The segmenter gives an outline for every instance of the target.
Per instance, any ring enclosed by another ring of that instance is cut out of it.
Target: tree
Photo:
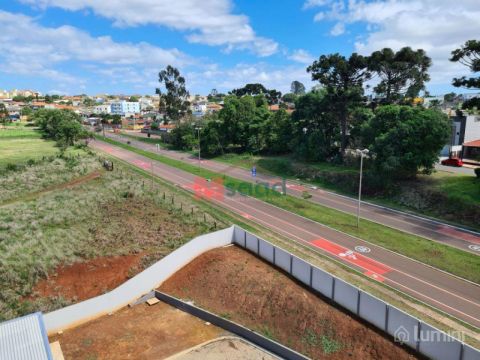
[[[44,133],[45,137],[55,140],[62,150],[65,150],[68,146],[73,145],[78,140],[87,136],[87,131],[82,127],[80,116],[69,110],[47,109],[38,109],[33,115],[33,119],[42,132]]]
[[[297,100],[298,96],[292,93],[287,93],[282,96],[282,101],[286,103],[293,103]]]
[[[430,78],[428,74],[428,69],[431,64],[431,60],[421,48],[415,51],[409,47],[405,47],[396,52],[389,48],[385,48],[379,51],[372,53],[368,60],[368,69],[379,77],[380,81],[374,88],[375,93],[380,96],[384,97],[383,102],[388,104],[399,101],[405,96],[411,98],[417,97],[420,91],[425,88],[425,84]]]
[[[28,106],[24,106],[21,111],[21,114],[24,116],[30,116],[33,112],[33,110]]]
[[[7,120],[9,120],[9,113],[5,105],[6,104],[0,103],[0,120],[5,128]]]
[[[324,91],[312,92],[298,98],[295,104],[295,110],[292,115],[293,149],[296,155],[308,161],[322,161],[339,152],[336,143],[339,138],[340,129],[339,123],[331,110],[332,104],[325,89]]]
[[[452,93],[448,93],[444,95],[444,102],[447,102],[451,103],[451,102],[455,101],[456,95],[456,93],[454,92],[450,92]]]
[[[291,93],[297,95],[304,95],[305,93],[305,86],[301,82],[294,80],[291,84]]]
[[[83,105],[88,106],[86,107],[91,107],[95,105],[96,105],[96,101],[88,97],[85,97],[83,100]]]
[[[452,51],[452,56],[449,60],[453,62],[458,62],[468,67],[472,73],[480,72],[480,41],[474,40],[469,40],[460,48]],[[480,89],[480,77],[472,77],[468,78],[464,76],[460,78],[454,78],[452,84],[456,87],[462,87],[472,89]]]
[[[132,102],[138,102],[139,100],[140,99],[136,96],[130,96],[129,100],[127,101]]]
[[[332,111],[340,125],[341,133],[341,155],[343,156],[347,147],[349,140],[348,136],[350,115],[354,108],[360,104],[363,99],[363,82],[371,77],[367,69],[367,59],[360,55],[353,53],[348,59],[337,53],[329,55],[323,55],[311,65],[306,70],[312,74],[312,80],[317,80],[326,88],[328,100],[332,105]]]
[[[160,99],[159,106],[160,112],[165,112],[168,120],[171,120],[177,122],[191,111],[189,109],[190,104],[187,99],[188,99],[189,93],[186,88],[185,83],[185,79],[180,74],[179,70],[169,65],[164,70],[160,71],[158,75],[160,84],[163,85],[164,89],[160,88],[156,88],[156,94],[158,94]]]
[[[376,108],[375,115],[362,127],[362,142],[370,151],[372,155],[374,170],[378,175],[386,179],[398,179],[413,178],[420,170],[425,173],[430,173],[438,159],[438,155],[443,146],[447,143],[451,132],[448,116],[437,110],[417,107],[394,105],[388,105]]]
[[[254,84],[247,84],[242,88],[231,90],[230,94],[240,97],[244,96],[249,95],[249,96],[264,95],[267,100],[269,105],[278,104],[281,97],[281,92],[274,89],[270,90],[266,89],[262,84],[256,83]]]

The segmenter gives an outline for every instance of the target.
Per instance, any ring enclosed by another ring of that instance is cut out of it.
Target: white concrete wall
[[[466,121],[464,142],[468,142],[480,139],[480,115],[468,115]]]
[[[158,287],[172,275],[194,259],[205,252],[213,249],[231,244],[233,240],[233,235],[234,227],[221,230],[195,238],[120,286],[113,290],[103,295],[66,307],[49,313],[44,315],[45,325],[48,333],[52,334],[64,329],[82,324],[93,319],[117,310],[125,306],[134,301],[143,295]]]

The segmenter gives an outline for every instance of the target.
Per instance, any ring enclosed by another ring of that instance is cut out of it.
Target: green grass
[[[283,196],[276,192],[272,192],[268,194],[252,192],[252,196],[276,206],[313,220],[349,234],[363,239],[409,257],[477,283],[480,283],[480,258],[476,255],[417,236],[406,233],[366,220],[362,220],[360,228],[356,227],[356,217],[351,215],[297,198],[288,195]],[[97,137],[106,142],[191,173],[204,178],[222,178],[226,187],[250,189],[252,185],[224,175],[218,174],[208,170],[160,155],[146,151],[107,138]]]
[[[385,195],[379,194],[375,196],[364,194],[362,199],[381,205],[421,215],[440,219],[451,224],[464,226],[480,231],[480,225],[472,215],[473,209],[480,205],[480,182],[476,177],[456,173],[452,174],[444,171],[437,171],[430,175],[419,175],[415,181],[400,181],[396,183],[396,189],[393,193]],[[289,156],[257,156],[249,154],[226,154],[213,158],[215,160],[247,169],[256,166],[256,171],[290,179],[298,178],[298,168],[308,169],[308,172],[317,171],[351,177],[354,185],[358,178],[358,169],[347,166],[324,163],[301,163]],[[339,181],[335,181],[336,177],[320,176],[310,180],[307,176],[300,176],[304,182],[324,188],[337,193],[352,196],[358,195],[351,189],[347,189],[345,184]],[[457,211],[463,206],[470,206],[471,209],[461,214]],[[437,198],[442,198],[442,203],[438,204]],[[292,163],[296,164],[297,170],[293,169]],[[356,190],[356,185],[352,188]]]
[[[153,184],[141,173],[132,170],[118,161],[113,172],[103,171],[100,160],[92,155],[84,155],[73,167],[64,159],[53,160],[55,171],[45,172],[44,167],[51,164],[37,164],[16,173],[19,180],[28,183],[30,177],[22,175],[22,171],[33,171],[38,167],[42,176],[54,178],[49,183],[57,183],[61,177],[70,178],[72,173],[95,170],[102,172],[102,177],[72,187],[42,192],[29,199],[0,204],[0,294],[0,321],[33,311],[47,311],[67,305],[71,301],[60,298],[42,298],[35,301],[20,301],[21,297],[28,296],[37,280],[43,278],[60,264],[76,262],[95,257],[147,252],[146,259],[141,263],[147,266],[180,246],[190,239],[200,234],[222,228],[231,224],[189,195],[155,180]],[[30,191],[25,183],[23,195]],[[4,179],[0,174],[0,185]],[[207,221],[203,221],[205,212]]]
[[[8,128],[6,129],[0,129],[0,169],[4,167],[8,164],[22,164],[31,159],[35,160],[44,157],[52,156],[59,152],[55,146],[55,142],[43,140],[41,137],[41,133],[33,129],[23,128]]]
[[[32,128],[20,127],[16,127],[11,129],[0,129],[0,172],[7,167],[7,165],[20,167],[32,161],[38,161],[45,158],[54,157],[60,154],[60,152],[54,141],[42,139],[42,134],[38,131]],[[65,153],[65,156],[79,155],[83,150],[70,147]]]

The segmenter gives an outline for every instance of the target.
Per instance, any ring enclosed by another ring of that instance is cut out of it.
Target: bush
[[[17,165],[13,163],[7,163],[6,166],[6,170],[9,171],[16,171],[17,169]]]
[[[474,171],[478,179],[479,178],[480,180],[480,167],[476,167]]]

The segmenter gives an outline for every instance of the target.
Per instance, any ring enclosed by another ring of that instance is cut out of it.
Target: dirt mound
[[[42,297],[56,297],[60,296],[66,299],[82,301],[102,294],[120,285],[138,272],[142,254],[111,257],[101,257],[83,262],[57,268],[54,274],[47,279],[43,279],[36,284],[33,292],[35,295],[31,298]]]
[[[236,247],[228,247],[210,251],[190,263],[161,286],[161,290],[180,298],[192,300],[201,307],[251,328],[300,352],[316,359],[412,359],[416,357],[379,333],[311,293],[290,278],[256,257]]]

